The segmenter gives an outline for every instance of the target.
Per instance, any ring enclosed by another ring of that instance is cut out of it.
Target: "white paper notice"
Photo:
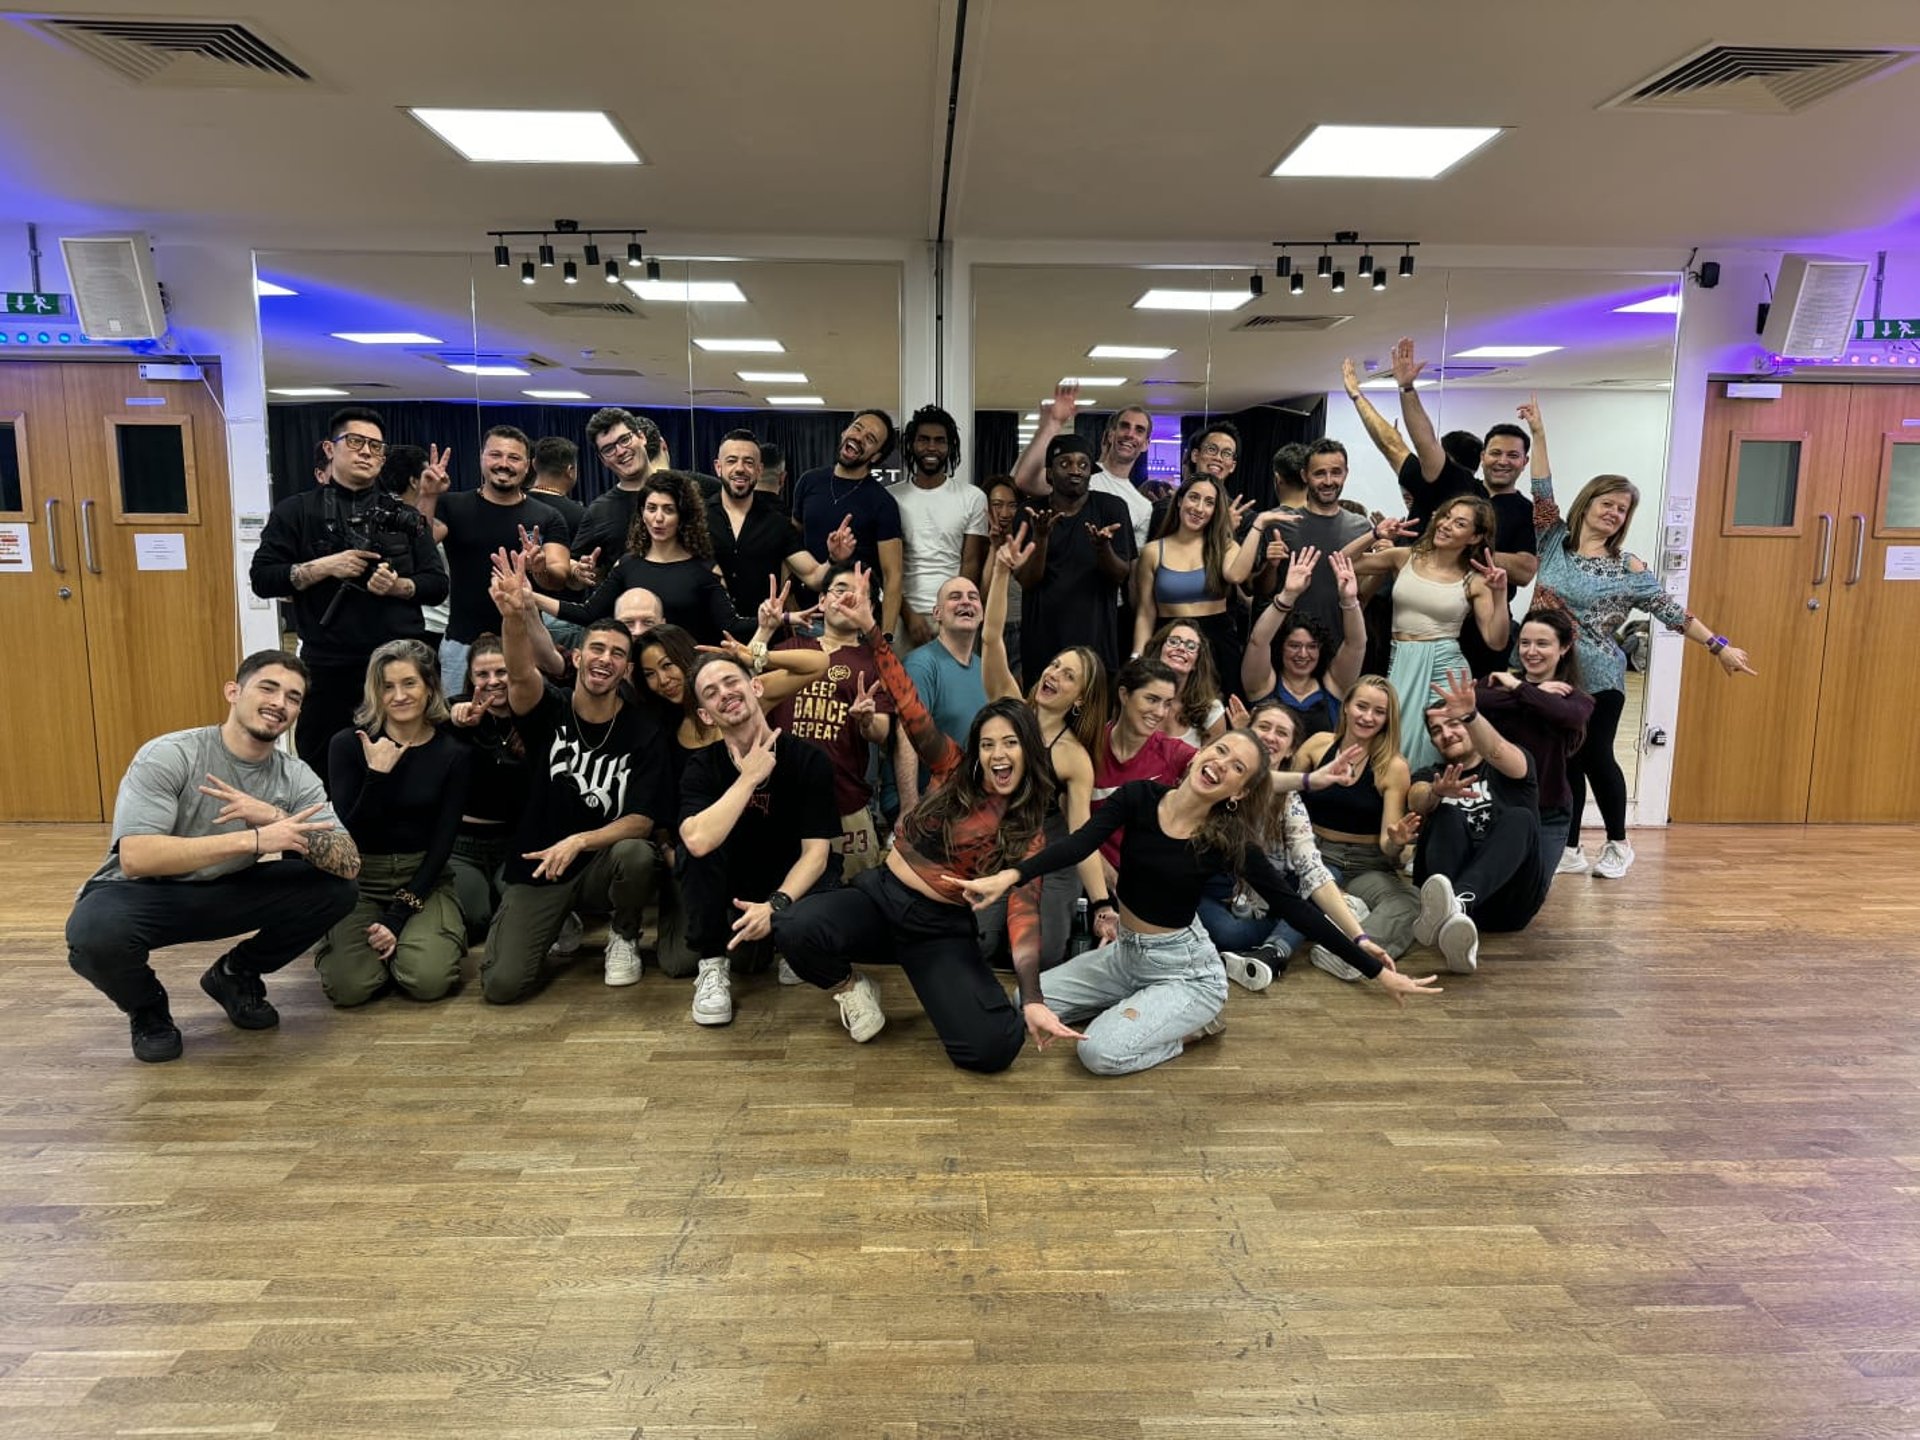
[[[142,571],[183,571],[187,569],[185,538],[183,533],[139,533],[134,536],[136,568]]]
[[[33,570],[30,526],[24,523],[0,523],[0,573],[29,573]]]
[[[1889,581],[1900,580],[1920,581],[1920,546],[1889,546],[1886,553],[1884,579]]]

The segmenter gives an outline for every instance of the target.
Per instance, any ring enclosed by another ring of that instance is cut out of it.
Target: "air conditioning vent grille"
[[[573,366],[573,373],[586,376],[641,378],[644,373],[636,369],[617,367]]]
[[[280,88],[315,84],[311,73],[244,24],[234,21],[195,21],[123,17],[77,17],[31,14],[10,17],[64,48],[91,59],[138,86],[153,88]]]
[[[1603,104],[1601,108],[1718,113],[1793,114],[1848,88],[1913,61],[1920,48],[1886,47],[1862,48],[1775,47],[1714,45],[1700,49]]]
[[[1353,317],[1348,315],[1259,314],[1249,317],[1233,327],[1235,331],[1274,330],[1294,332],[1313,332],[1330,330],[1348,322]]]
[[[529,301],[530,307],[549,317],[584,319],[621,317],[628,318],[639,317],[641,312],[633,305],[619,301]]]

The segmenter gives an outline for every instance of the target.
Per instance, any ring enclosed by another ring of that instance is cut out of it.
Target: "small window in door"
[[[0,417],[0,517],[25,518],[31,504],[25,472],[25,449],[24,418],[19,416]]]
[[[116,523],[133,523],[160,520],[176,523],[197,523],[197,500],[190,423],[185,417],[150,420],[143,417],[109,417],[110,463],[113,468],[111,498]]]
[[[1804,437],[1763,437],[1736,434],[1733,438],[1733,466],[1724,528],[1726,533],[1794,534],[1799,532],[1799,506],[1806,446]]]
[[[1874,534],[1878,537],[1920,536],[1920,444],[1890,440],[1882,474]]]

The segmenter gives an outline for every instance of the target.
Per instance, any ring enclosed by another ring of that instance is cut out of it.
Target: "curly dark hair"
[[[923,853],[953,854],[952,825],[998,799],[988,791],[979,755],[981,733],[986,723],[998,719],[1011,725],[1023,751],[1024,769],[1020,784],[1010,796],[996,836],[996,844],[983,875],[1014,866],[1025,858],[1036,836],[1041,834],[1059,786],[1034,713],[1024,700],[1008,696],[990,703],[976,714],[965,740],[963,760],[946,780],[899,820],[899,830],[910,845]]]
[[[679,543],[695,558],[709,564],[714,562],[714,552],[707,524],[706,505],[697,480],[686,472],[668,470],[649,473],[641,487],[627,541],[627,553],[645,557],[650,551],[651,537],[645,523],[646,497],[651,494],[664,494],[674,502],[677,510]]]
[[[929,404],[915,410],[902,429],[903,447],[909,460],[917,431],[924,426],[943,430],[948,444],[948,463],[949,473],[957,471],[961,460],[961,442],[957,424],[952,415],[940,406]]]

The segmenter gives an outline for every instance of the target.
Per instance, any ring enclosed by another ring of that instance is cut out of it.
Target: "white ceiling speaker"
[[[60,243],[82,333],[91,339],[114,341],[157,340],[167,335],[167,321],[164,304],[153,266],[149,238],[145,232],[128,232],[60,238]]]
[[[1761,338],[1768,351],[1788,359],[1837,359],[1843,356],[1853,335],[1856,312],[1869,270],[1868,262],[1788,253],[1782,260]]]

